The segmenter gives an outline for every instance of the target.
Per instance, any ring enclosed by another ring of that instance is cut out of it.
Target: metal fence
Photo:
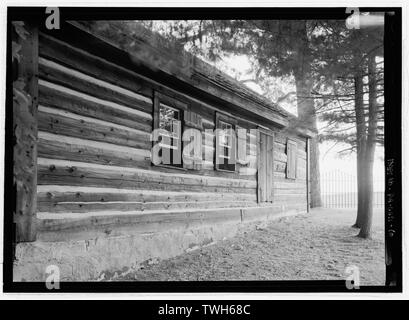
[[[357,176],[337,170],[334,171],[326,172],[321,173],[321,191],[322,203],[324,207],[333,208],[357,208]],[[374,180],[374,185],[373,204],[375,208],[384,208],[384,180],[378,178]]]

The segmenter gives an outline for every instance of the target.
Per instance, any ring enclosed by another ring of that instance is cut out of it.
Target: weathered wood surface
[[[40,219],[38,224],[39,234],[39,240],[44,241],[63,241],[81,239],[89,239],[101,237],[152,233],[177,229],[186,229],[199,227],[205,225],[216,225],[222,223],[237,223],[250,220],[257,214],[266,215],[277,214],[284,210],[299,211],[305,210],[305,204],[280,204],[271,206],[261,207],[214,209],[191,209],[187,211],[179,210],[134,212],[96,212],[91,214],[81,213],[63,214],[65,213],[58,214],[59,219],[55,219],[54,216],[47,213],[39,213]]]
[[[162,191],[151,191],[143,189],[139,190],[114,188],[68,186],[50,185],[40,185],[38,188],[38,202],[48,202],[52,203],[65,202],[107,202],[120,201],[153,202],[157,201],[161,202],[186,201],[208,201],[212,200],[219,201],[223,200],[230,201],[238,200],[239,201],[256,201],[256,194],[238,193],[206,193],[188,192]]]
[[[258,202],[271,202],[274,200],[274,196],[273,177],[275,165],[273,148],[274,150],[274,139],[273,135],[267,134],[260,132],[259,135],[259,145],[258,168],[258,196],[259,194]]]
[[[182,210],[198,210],[202,208],[241,207],[255,206],[257,198],[257,177],[254,173],[244,176],[239,174],[240,165],[236,165],[236,172],[216,171],[212,162],[207,162],[198,170],[180,170],[167,167],[152,166],[150,162],[150,134],[153,124],[153,102],[154,92],[161,92],[169,104],[175,99],[201,119],[199,127],[203,129],[214,129],[217,106],[210,106],[184,93],[170,89],[104,57],[54,38],[45,34],[40,34],[40,103],[39,124],[40,128],[38,174],[38,208],[41,219],[40,227],[53,233],[64,230],[98,228],[106,223],[110,233],[117,226],[127,221],[137,221],[136,216],[144,212],[164,211],[173,212],[173,215],[150,217],[152,223],[170,227],[178,221],[175,213]],[[267,139],[265,147],[267,151],[264,162],[272,164],[271,168],[265,170],[265,184],[270,193],[264,197],[281,205],[290,202],[296,205],[302,204],[302,196],[306,185],[301,171],[305,171],[306,141],[296,137],[298,168],[296,180],[288,182],[285,175],[287,157],[286,148],[287,135],[277,133],[277,139]],[[213,161],[215,137],[211,134],[203,133],[202,154]],[[246,147],[252,156],[249,168],[257,168],[257,143],[251,143]],[[255,127],[239,117],[238,123],[245,128]],[[89,218],[93,213],[103,214],[105,218]],[[116,212],[117,218],[107,217]],[[131,222],[130,228],[136,226]],[[191,124],[188,120],[185,125]]]
[[[306,153],[306,190],[307,208],[307,212],[311,211],[310,210],[310,187],[310,140],[308,137],[306,143],[307,144]]]
[[[286,163],[287,161],[287,155],[285,153],[281,152],[274,152],[274,160],[280,162]]]
[[[63,87],[46,82],[40,81],[39,94],[40,92],[39,103],[45,106],[59,109],[109,122],[129,127],[135,129],[145,131],[151,130],[152,122],[151,116],[141,112],[132,112],[137,110],[125,107],[121,108],[114,104],[108,104],[101,100],[94,99],[90,96],[87,96],[88,100],[82,98],[86,95],[79,96],[77,92],[71,90]]]
[[[66,212],[75,213],[83,213],[101,211],[132,211],[163,210],[174,210],[179,209],[181,210],[203,208],[222,208],[241,207],[254,206],[257,202],[235,201],[220,201],[210,200],[208,201],[195,201],[191,202],[187,201],[175,202],[177,201],[167,202],[162,202],[158,201],[154,202],[133,202],[129,201],[123,202],[73,202],[57,203],[53,204],[49,203],[39,203],[39,211],[42,212],[62,213]]]
[[[273,202],[274,198],[273,175],[274,161],[274,151],[273,147],[274,143],[274,136],[272,135],[267,135],[267,139],[266,152],[267,152],[266,159],[268,166],[266,178],[267,195],[267,199],[266,200],[270,202]]]
[[[289,138],[295,142],[296,142],[298,148],[303,151],[306,151],[306,143],[305,139],[301,139],[301,138],[296,136],[282,133],[278,132],[276,132],[275,135],[275,142],[281,144],[286,145]]]
[[[69,32],[71,36],[77,34],[74,38],[77,44],[83,46],[88,46],[87,51],[96,52],[101,56],[106,58],[109,54],[119,64],[134,69],[144,66],[147,70],[141,68],[144,74],[148,74],[154,71],[160,71],[161,75],[169,77],[172,76],[180,82],[187,82],[203,94],[210,94],[231,104],[244,111],[251,112],[276,123],[282,126],[286,126],[289,122],[286,116],[277,112],[271,112],[272,106],[268,106],[264,103],[256,102],[252,99],[243,96],[243,92],[233,91],[230,87],[218,83],[207,76],[203,76],[202,71],[206,69],[201,68],[193,74],[189,73],[193,68],[175,67],[168,71],[168,65],[179,65],[181,56],[169,56],[168,52],[164,50],[158,50],[158,48],[151,46],[144,47],[144,54],[148,53],[153,59],[146,59],[146,56],[142,57],[136,55],[132,55],[122,50],[121,46],[114,39],[104,40],[107,35],[101,35],[95,38],[94,31],[88,30],[88,26],[74,22],[70,22],[64,29],[65,32]],[[199,60],[195,59],[194,69],[205,64]],[[93,38],[92,46],[91,48],[86,38]],[[97,49],[102,47],[106,50]],[[189,70],[187,75],[185,70]]]
[[[38,31],[36,27],[25,24],[26,29],[28,33],[25,40],[21,38],[16,39],[17,43],[22,46],[20,51],[21,57],[18,66],[18,77],[23,79],[25,86],[23,90],[29,95],[29,99],[26,103],[22,102],[20,96],[19,103],[13,100],[13,132],[14,144],[13,149],[14,173],[14,184],[16,196],[16,205],[13,219],[16,226],[16,242],[27,242],[36,240],[36,210],[37,200],[36,196],[37,178],[37,168],[36,164],[37,156],[37,117],[38,95]],[[5,214],[11,214],[9,211]]]
[[[246,193],[250,193],[256,188],[256,182],[252,180],[238,179],[232,179],[186,174],[179,174],[149,170],[92,164],[83,162],[74,162],[40,158],[38,162],[39,168],[39,184],[52,184],[51,181],[55,180],[58,185],[74,183],[77,185],[86,184],[87,181],[95,183],[100,183],[104,185],[115,185],[125,187],[129,185],[134,189],[148,189],[150,185],[159,187],[171,190],[179,187],[188,189],[193,187],[204,188],[203,191],[208,187],[216,188],[222,187],[230,192],[237,192],[241,189]]]
[[[109,83],[142,95],[146,97],[152,97],[154,90],[163,92],[166,96],[173,97],[181,101],[189,102],[192,111],[196,112],[202,116],[206,122],[204,125],[207,128],[214,128],[213,117],[215,108],[210,106],[184,94],[168,88],[154,81],[149,80],[137,73],[129,69],[97,56],[63,41],[54,38],[49,35],[40,33],[40,52],[41,56],[48,60],[56,62],[71,69],[81,72],[92,77]]]
[[[42,79],[71,89],[76,91],[85,93],[100,99],[114,102],[127,107],[143,111],[149,113],[152,111],[152,96],[147,97],[124,88],[120,87],[115,84],[98,79],[85,74],[84,73],[61,65],[52,61],[40,57],[39,62],[39,74]]]
[[[94,118],[79,116],[73,113],[52,108],[40,106],[39,109],[38,124],[39,130],[46,132],[85,139],[96,141],[112,143],[118,145],[127,146],[135,148],[147,149],[151,149],[150,133],[148,132],[114,124],[109,122],[94,119]]]
[[[59,63],[87,74],[98,79],[119,85],[120,86],[133,92],[142,94],[146,96],[152,96],[153,92],[136,74],[128,69],[113,63],[105,59],[98,57],[87,52],[82,49],[75,47],[66,42],[57,39],[43,33],[40,33],[39,51],[41,56]]]
[[[80,161],[99,164],[132,167],[146,167],[150,166],[150,150],[146,149],[141,149],[119,146],[114,144],[102,142],[95,142],[88,140],[63,136],[41,132],[39,133],[38,156],[45,158],[49,158],[65,160]]]
[[[49,218],[39,213],[41,218],[38,225],[39,231],[39,239],[43,241],[62,241],[78,239],[87,239],[110,236],[118,236],[124,234],[151,233],[156,232],[167,231],[179,228],[193,228],[205,225],[213,225],[226,222],[233,223],[237,223],[241,221],[240,208],[229,208],[227,209],[215,209],[211,210],[197,209],[192,209],[186,212],[179,210],[169,210],[165,212],[133,212],[127,213],[123,212],[113,215],[109,212],[105,216],[103,212],[98,212],[96,216],[87,216],[83,214],[72,214],[72,217],[60,219]]]

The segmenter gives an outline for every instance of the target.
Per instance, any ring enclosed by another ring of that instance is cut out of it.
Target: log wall
[[[295,136],[290,136],[291,139],[297,143],[297,166],[296,179],[287,179],[286,174],[287,148],[286,143],[287,145],[288,136],[276,132],[274,140],[274,202],[275,204],[288,206],[289,204],[296,209],[306,210],[307,206],[307,147],[306,140]]]
[[[90,53],[87,49],[78,47],[44,33],[39,34],[39,58],[38,155],[37,217],[40,232],[58,234],[59,229],[86,227],[80,222],[95,216],[121,217],[128,214],[150,213],[177,210],[199,210],[211,208],[252,207],[257,206],[256,145],[249,145],[251,157],[247,175],[239,175],[239,169],[244,165],[236,164],[236,172],[215,171],[213,162],[208,161],[198,170],[177,169],[151,165],[150,156],[154,91],[158,91],[181,100],[194,112],[202,117],[203,129],[215,129],[215,111],[223,106],[208,107],[205,103],[173,91],[141,77],[136,73]],[[286,136],[277,132],[274,145],[274,204],[287,206],[295,209],[306,208],[306,140],[298,139],[298,166],[297,179],[289,181],[285,176],[286,162]],[[203,154],[214,158],[214,135],[203,132]],[[238,125],[249,129],[255,127],[243,120],[238,120]]]

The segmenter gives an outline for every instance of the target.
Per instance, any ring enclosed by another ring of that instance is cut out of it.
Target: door
[[[262,130],[258,130],[258,150],[257,154],[258,158],[258,193],[258,202],[273,202],[273,171],[274,173],[273,153],[274,137],[272,132]]]

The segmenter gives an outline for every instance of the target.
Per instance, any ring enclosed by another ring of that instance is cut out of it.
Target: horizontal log
[[[148,97],[152,97],[152,89],[147,86],[145,82],[140,79],[136,74],[128,69],[91,54],[88,52],[57,39],[43,33],[40,33],[39,50],[40,56],[59,63],[63,65],[82,72],[93,77],[110,83],[114,83],[133,92],[142,94]]]
[[[187,98],[189,102],[190,110],[195,113],[201,116],[203,122],[203,119],[205,119],[209,122],[213,123],[214,119],[214,110],[210,108],[204,103],[199,100],[193,99],[189,99]]]
[[[138,130],[87,117],[77,115],[69,112],[43,106],[39,106],[39,115],[38,122],[39,130],[46,132],[97,141],[112,143],[116,145],[128,146],[133,148],[150,149],[152,144],[150,140],[151,133],[139,130]]]
[[[214,121],[209,119],[203,118],[202,120],[203,128],[206,129],[214,129],[215,126]]]
[[[290,202],[275,202],[274,205],[281,206],[283,212],[304,212],[304,214],[307,210],[307,202],[305,201],[303,202],[292,203]]]
[[[39,89],[40,93],[39,98],[39,103],[44,106],[56,108],[77,114],[129,127],[137,130],[148,131],[152,129],[152,117],[146,113],[141,111],[129,108],[116,104],[107,102],[84,95],[70,89],[39,80]]]
[[[292,189],[296,189],[305,188],[307,184],[298,182],[296,180],[290,179],[275,178],[274,181],[274,188],[279,189],[286,189],[284,190]]]
[[[255,177],[257,173],[257,169],[253,167],[240,167],[238,170],[239,173],[243,175],[251,177]]]
[[[281,181],[284,180],[284,181],[288,180],[286,179],[286,175],[285,172],[280,172],[274,171],[273,175],[274,179],[274,181],[279,181],[277,180]]]
[[[284,153],[286,152],[286,145],[278,142],[274,141],[273,149],[275,152]]]
[[[306,141],[293,136],[288,136],[287,134],[281,133],[275,133],[274,137],[275,143],[279,144],[280,145],[284,145],[284,147],[287,143],[287,140],[290,139],[296,142],[297,146],[297,148],[301,150],[301,151],[305,151],[306,149]]]
[[[107,101],[111,101],[130,108],[139,110],[150,114],[152,112],[153,104],[152,97],[147,97],[116,85],[93,77],[71,68],[68,68],[62,65],[40,57],[39,62],[40,67],[39,72],[40,78],[52,83],[58,84],[64,87],[80,92],[85,93],[97,98]]]
[[[286,167],[286,163],[278,161],[274,161],[273,167],[274,165],[274,171],[282,173],[285,173]]]
[[[274,136],[274,142],[277,143],[286,145],[287,141],[287,136],[283,134],[277,133],[275,133]]]
[[[189,191],[218,192],[255,193],[256,181],[252,180],[220,178],[187,174],[174,174],[149,170],[112,166],[104,166],[96,164],[40,158],[38,162],[39,166],[39,184],[75,185],[92,186],[96,187],[101,186],[106,186],[119,188],[157,190]]]
[[[213,123],[214,111],[209,108],[202,102],[170,89],[158,83],[149,80],[137,73],[126,67],[121,66],[106,59],[102,58],[80,48],[76,47],[71,44],[41,32],[39,50],[42,57],[74,70],[76,70],[100,80],[108,82],[129,90],[135,93],[139,93],[147,97],[153,97],[153,90],[159,91],[180,101],[189,102],[193,112],[196,112]]]
[[[37,192],[37,201],[40,202],[55,204],[61,202],[107,202],[120,201],[124,202],[128,201],[139,202],[175,202],[209,201],[256,201],[256,194],[224,193],[210,193],[188,192],[159,191],[139,190],[111,188],[72,186],[46,185],[39,185]]]
[[[303,183],[306,179],[306,171],[303,169],[298,169],[297,172],[296,179],[286,179],[286,175],[285,171],[286,167],[286,164],[281,162],[276,161],[275,163],[274,161],[274,167],[275,171],[274,172],[274,177],[281,179],[289,180],[290,181],[294,181],[299,183]]]
[[[39,79],[39,85],[74,97],[78,97],[89,102],[98,104],[115,110],[124,112],[133,116],[137,116],[143,119],[152,120],[152,116],[149,112],[131,108],[122,105],[117,103],[101,99],[85,93],[75,90],[73,90],[67,87],[56,84],[52,82],[47,81],[43,79]]]
[[[39,212],[60,213],[85,213],[99,211],[135,211],[133,212],[141,211],[141,212],[149,210],[173,210],[178,209],[182,210],[204,208],[202,209],[217,208],[247,207],[256,205],[256,202],[232,201],[234,202],[223,201],[219,201],[209,200],[211,201],[175,202],[62,202],[53,204],[41,202],[38,206]]]
[[[277,147],[277,145],[275,145],[276,149],[274,149],[274,159],[283,162],[287,162],[287,154],[282,150],[285,150],[285,148],[281,147]],[[299,161],[297,162],[301,163],[305,163],[306,159],[306,152],[305,152],[298,150],[297,154]],[[297,164],[298,166],[298,163]]]
[[[236,170],[242,175],[251,177],[256,175],[257,173],[257,161],[253,162],[254,161],[249,161],[251,162],[247,165],[240,166],[238,165]]]
[[[276,161],[278,161],[286,163],[287,161],[287,156],[286,154],[281,152],[277,152],[274,150],[273,154],[275,162]]]
[[[150,166],[150,150],[125,147],[109,143],[98,142],[89,140],[68,137],[66,136],[50,134],[45,132],[39,132],[38,153],[39,157],[55,159],[78,161],[100,164],[133,167],[146,167]]]
[[[282,189],[278,188],[274,188],[274,196],[276,197],[290,195],[306,195],[306,186],[304,186],[304,188]]]
[[[278,196],[274,198],[274,202],[273,203],[277,205],[290,206],[305,206],[306,209],[307,199],[306,195],[301,195],[297,197],[295,196]]]
[[[214,137],[215,137],[214,132],[214,130],[212,129],[206,129],[208,130],[203,130],[203,139],[207,138],[209,141],[213,141]]]
[[[233,172],[219,171],[213,169],[214,165],[213,160],[208,162],[202,160],[202,169],[200,170],[188,171],[190,170],[182,170],[168,166],[154,166],[152,165],[149,169],[153,170],[151,171],[166,172],[180,174],[191,174],[199,176],[206,176],[223,178],[232,179],[237,179],[250,180],[255,182],[256,178],[253,176],[241,175],[237,172]]]
[[[57,214],[38,213],[39,240],[46,241],[61,241],[77,239],[89,239],[97,237],[116,236],[123,234],[152,233],[162,231],[168,231],[177,228],[193,228],[201,226],[205,224],[210,225],[226,222],[240,223],[241,219],[240,208],[220,208],[218,209],[191,209],[188,211],[174,210],[146,212],[142,213],[138,212],[106,212],[61,214]]]

